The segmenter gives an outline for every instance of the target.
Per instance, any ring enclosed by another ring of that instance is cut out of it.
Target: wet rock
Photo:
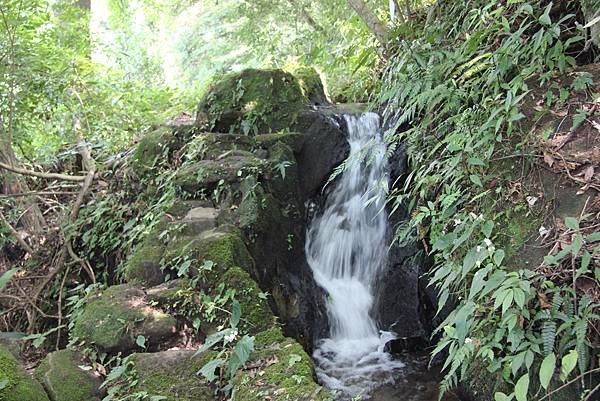
[[[0,389],[0,399],[3,401],[50,401],[42,386],[30,376],[28,372],[24,369],[13,355],[4,347],[0,345],[0,382],[2,385]]]
[[[92,344],[102,352],[114,353],[121,351],[125,352],[136,348],[136,338],[143,335],[146,339],[146,343],[152,346],[172,336],[175,332],[176,322],[175,318],[149,305],[144,291],[131,285],[116,285],[102,291],[98,291],[90,295],[82,312],[75,322],[73,333],[76,338],[88,344]]]
[[[91,372],[91,365],[89,370],[82,369],[86,364],[78,353],[71,350],[60,350],[47,355],[35,372],[35,377],[42,384],[53,401],[100,401],[103,395],[99,388],[103,381],[101,377]]]

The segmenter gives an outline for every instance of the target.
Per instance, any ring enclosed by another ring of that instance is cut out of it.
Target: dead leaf
[[[584,179],[586,182],[590,182],[594,175],[594,167],[593,165],[589,165],[584,171]]]
[[[544,153],[544,160],[549,167],[552,167],[554,164],[555,160],[549,153],[545,152]]]
[[[552,307],[551,303],[549,302],[547,297],[544,293],[538,292],[538,299],[540,303],[540,306],[544,309],[548,309]]]

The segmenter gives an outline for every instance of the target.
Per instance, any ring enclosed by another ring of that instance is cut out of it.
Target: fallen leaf
[[[537,296],[540,303],[540,305],[543,309],[547,309],[552,308],[552,304],[549,302],[547,297],[544,293],[538,292]]]
[[[594,175],[594,167],[595,166],[591,165],[587,167],[584,172],[584,179],[586,182],[590,182]]]
[[[555,161],[555,160],[549,153],[545,152],[544,153],[544,160],[549,167],[552,167]]]

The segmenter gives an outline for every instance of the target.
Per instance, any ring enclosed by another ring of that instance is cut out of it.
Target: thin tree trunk
[[[387,47],[387,42],[386,37],[387,33],[387,29],[381,21],[373,11],[369,7],[363,0],[348,0],[349,5],[354,9],[359,16],[365,23],[383,47]]]

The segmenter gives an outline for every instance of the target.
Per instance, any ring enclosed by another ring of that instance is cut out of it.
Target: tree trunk
[[[373,11],[369,7],[363,0],[348,0],[349,5],[354,9],[359,16],[365,23],[383,47],[387,47],[387,42],[386,37],[387,33],[387,29],[381,21]]]
[[[591,34],[591,38],[594,43],[598,46],[600,46],[600,20],[597,19],[600,18],[600,0],[582,0],[582,7],[586,20],[586,26],[589,26]]]

